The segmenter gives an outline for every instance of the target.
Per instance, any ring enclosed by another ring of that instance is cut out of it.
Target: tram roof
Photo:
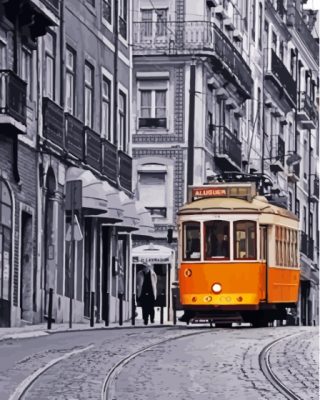
[[[228,197],[224,197],[204,198],[193,201],[181,207],[178,213],[180,215],[217,212],[226,213],[238,213],[240,212],[273,214],[293,219],[298,221],[297,216],[288,210],[271,204],[268,201],[264,196],[255,196],[251,202],[243,199]]]

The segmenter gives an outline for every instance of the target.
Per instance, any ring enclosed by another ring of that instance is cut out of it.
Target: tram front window
[[[188,222],[183,224],[183,259],[192,261],[196,260],[200,260],[200,222]]]
[[[230,258],[229,242],[229,222],[225,221],[210,221],[205,223],[205,242],[206,246],[205,251],[205,259],[220,258]]]
[[[234,259],[256,259],[256,223],[252,221],[239,221],[234,223]]]

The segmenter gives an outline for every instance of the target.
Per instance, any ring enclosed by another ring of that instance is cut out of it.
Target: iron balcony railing
[[[284,166],[285,160],[285,144],[284,140],[280,137],[278,137],[278,152],[277,157],[283,166]]]
[[[65,146],[65,141],[64,118],[64,112],[62,108],[49,98],[43,97],[43,134],[46,139],[48,139],[63,149]]]
[[[315,177],[313,184],[313,196],[316,197],[319,201],[319,194],[320,190],[319,177]]]
[[[308,236],[305,232],[301,231],[300,242],[300,250],[303,254],[308,255]]]
[[[26,105],[27,83],[23,80],[11,70],[0,70],[0,114],[5,114],[13,118],[24,125],[26,125]]]
[[[132,159],[129,155],[124,152],[120,150],[118,151],[119,163],[119,169],[120,183],[122,187],[130,191],[132,191]]]
[[[134,42],[133,49],[135,55],[144,54],[201,54],[214,56],[216,60],[234,75],[239,85],[242,86],[250,98],[253,81],[251,75],[251,70],[239,52],[229,39],[214,23],[206,21],[163,21],[159,22],[147,21],[142,22],[133,22],[133,32]]]
[[[313,239],[309,237],[308,242],[308,256],[312,261],[314,258],[314,241]]]
[[[70,114],[65,114],[66,122],[66,149],[68,152],[82,161],[84,158],[84,153],[85,145],[84,138],[83,123],[72,115]]]
[[[295,27],[296,30],[304,43],[309,50],[311,55],[313,56],[315,60],[319,63],[319,50],[318,45],[315,39],[305,23],[302,16],[296,8],[294,4],[289,4],[287,12],[287,25],[290,27]]]
[[[316,107],[311,99],[311,97],[304,91],[299,93],[299,111],[303,111],[307,114],[308,118],[316,123],[317,123],[318,117],[318,112]]]
[[[221,126],[213,125],[214,137],[214,152],[215,156],[226,156],[232,161],[241,169],[241,143],[238,139],[236,135],[235,135],[225,126]]]
[[[104,139],[102,139],[102,174],[106,176],[109,179],[115,182],[116,182],[117,176],[117,161],[118,159],[117,148],[115,145],[108,141]]]
[[[85,127],[85,162],[89,165],[96,169],[96,170],[101,171],[101,157],[102,153],[101,148],[101,139],[100,135],[93,130],[88,127]]]
[[[297,92],[296,83],[293,78],[291,74],[287,69],[283,62],[277,55],[273,49],[271,49],[271,60],[270,69],[266,73],[266,78],[273,77],[278,85],[279,84],[281,88],[285,89],[286,92],[290,99],[292,104],[295,105],[296,103]]]

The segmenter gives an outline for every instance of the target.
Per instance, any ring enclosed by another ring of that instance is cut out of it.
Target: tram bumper
[[[202,306],[206,307],[227,308],[233,307],[240,308],[244,307],[245,309],[249,306],[253,307],[252,309],[258,309],[260,299],[257,293],[227,293],[219,294],[197,293],[195,294],[185,294],[181,295],[181,303],[184,309],[187,305],[189,307],[197,307]]]

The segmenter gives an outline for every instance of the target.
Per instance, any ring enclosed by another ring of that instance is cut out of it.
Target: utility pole
[[[193,59],[190,68],[190,80],[189,103],[189,116],[188,137],[188,141],[187,146],[188,144],[187,155],[187,187],[193,185],[194,167],[194,126],[195,104],[195,63]]]

